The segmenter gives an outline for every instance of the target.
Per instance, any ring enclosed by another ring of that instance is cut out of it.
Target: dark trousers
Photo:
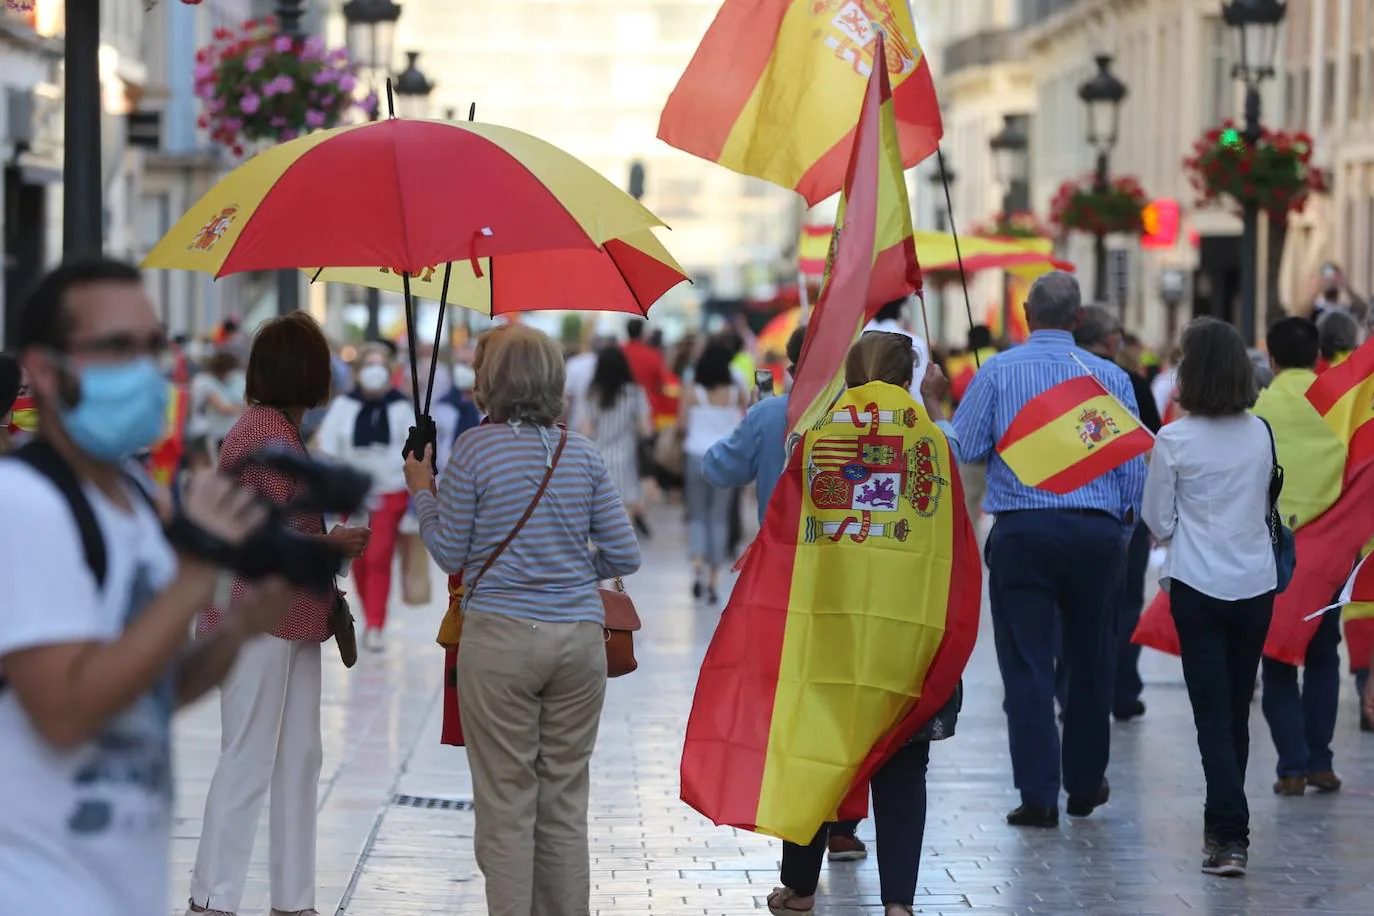
[[[874,774],[871,783],[881,898],[882,903],[913,905],[918,876],[926,815],[926,773],[929,760],[930,742],[918,741],[903,746]],[[832,824],[824,824],[808,846],[784,843],[780,878],[782,884],[803,897],[815,894]]]
[[[1174,580],[1170,592],[1170,604],[1179,639],[1184,676],[1193,711],[1206,784],[1204,823],[1206,833],[1222,844],[1239,843],[1248,846],[1249,813],[1244,789],[1249,747],[1248,719],[1257,673],[1273,609],[1274,592],[1239,601],[1216,600],[1183,583]]]
[[[1139,673],[1140,646],[1132,643],[1131,638],[1138,623],[1144,606],[1145,578],[1148,570],[1151,541],[1149,528],[1142,522],[1137,525],[1128,546],[1122,589],[1117,604],[1116,636],[1117,640],[1116,676],[1113,702],[1114,712],[1127,714],[1141,696],[1144,686]]]
[[[1262,662],[1263,685],[1262,708],[1278,753],[1277,775],[1282,778],[1329,772],[1333,769],[1332,742],[1336,725],[1340,684],[1340,662],[1338,649],[1341,639],[1339,612],[1330,612],[1324,615],[1308,647],[1304,661],[1301,689],[1297,667],[1266,658]]]
[[[1106,771],[1110,749],[1110,718],[1115,658],[1115,598],[1120,589],[1124,562],[1119,522],[1107,515],[1043,510],[999,514],[987,544],[992,617],[996,649],[1003,682],[1015,784],[1025,804],[1043,807],[1057,806],[1061,781],[1071,795],[1093,795],[1099,790]],[[1062,651],[1061,670],[1066,670],[1062,756],[1060,734],[1055,717],[1057,647]]]

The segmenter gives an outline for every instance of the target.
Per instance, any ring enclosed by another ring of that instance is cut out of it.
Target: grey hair
[[[477,374],[477,389],[492,423],[521,422],[543,427],[555,425],[564,412],[565,365],[561,347],[545,334],[527,325],[510,325],[486,350]]]
[[[1028,321],[1044,328],[1063,330],[1072,330],[1077,322],[1082,304],[1081,290],[1077,281],[1072,275],[1062,271],[1052,271],[1035,280],[1028,294],[1026,308]]]
[[[1123,329],[1120,322],[1112,310],[1098,304],[1090,304],[1082,308],[1077,325],[1074,329],[1075,343],[1081,348],[1091,350],[1104,344],[1111,335],[1122,333]]]
[[[1320,352],[1329,359],[1336,354],[1353,350],[1359,345],[1360,331],[1359,322],[1349,313],[1342,311],[1329,311],[1319,317],[1317,324]]]

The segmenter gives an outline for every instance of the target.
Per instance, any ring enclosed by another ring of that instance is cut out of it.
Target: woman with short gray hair
[[[406,460],[406,473],[426,547],[447,573],[464,572],[463,628],[457,667],[463,726],[474,783],[476,858],[485,877],[488,912],[494,916],[586,916],[590,906],[588,823],[589,767],[605,692],[606,663],[599,581],[632,574],[640,566],[640,547],[600,452],[590,441],[555,425],[564,411],[564,360],[556,342],[535,330],[516,324],[491,343],[477,371],[476,390],[490,421],[459,436],[436,495],[428,451],[423,460]]]

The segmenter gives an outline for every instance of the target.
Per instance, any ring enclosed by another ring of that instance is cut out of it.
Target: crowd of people
[[[65,264],[47,275],[23,308],[15,357],[0,359],[0,407],[7,416],[21,397],[37,425],[2,423],[0,570],[12,587],[0,625],[0,808],[0,912],[145,916],[163,911],[171,817],[171,713],[217,688],[222,718],[222,754],[208,793],[187,912],[231,916],[239,911],[262,807],[269,808],[273,916],[314,915],[322,648],[333,639],[349,664],[350,602],[361,608],[364,648],[382,652],[396,563],[408,596],[427,590],[429,559],[455,578],[457,679],[476,807],[476,853],[493,916],[585,916],[589,911],[588,780],[608,674],[601,586],[638,570],[653,502],[679,503],[687,527],[692,596],[705,607],[720,603],[746,534],[740,495],[752,488],[762,522],[786,459],[788,392],[807,339],[800,326],[780,354],[755,354],[745,326],[667,346],[641,319],[573,351],[518,322],[494,330],[452,359],[422,351],[416,375],[435,375],[436,444],[423,455],[401,456],[413,418],[408,365],[383,342],[341,353],[304,312],[270,320],[249,337],[232,325],[195,366],[165,338],[134,268],[104,260]],[[1344,455],[1305,450],[1323,425],[1303,392],[1365,340],[1364,312],[1332,273],[1310,317],[1287,317],[1270,327],[1261,365],[1232,326],[1204,317],[1189,323],[1167,361],[1155,362],[1109,308],[1083,304],[1076,279],[1056,271],[1035,282],[1025,303],[1029,340],[1008,348],[977,326],[960,352],[927,347],[898,301],[879,311],[846,360],[846,386],[885,385],[937,422],[959,464],[971,516],[986,515],[988,592],[1018,805],[1005,819],[1013,827],[1055,829],[1065,814],[1085,818],[1109,802],[1112,723],[1146,715],[1135,632],[1156,547],[1194,715],[1205,789],[1202,871],[1234,877],[1248,868],[1249,818],[1244,786],[1255,683],[1279,758],[1274,791],[1283,797],[1341,790],[1331,750],[1340,692],[1340,616],[1322,619],[1301,668],[1264,656],[1265,636],[1285,571],[1276,536],[1309,520],[1341,494]],[[1027,486],[999,455],[998,443],[1029,401],[1086,372],[1157,437],[1153,449],[1064,494]],[[347,560],[357,593],[237,575],[226,590],[205,543],[238,549],[266,522],[262,500],[291,510],[303,492],[300,480],[246,459],[268,445],[345,464],[371,479],[364,508],[345,517],[291,513],[287,526]],[[882,902],[887,916],[913,913],[925,814],[929,745],[955,733],[957,696],[872,778]],[[811,912],[822,861],[860,859],[867,851],[851,822],[824,825],[809,845],[786,843],[771,913]],[[135,460],[153,461],[179,390],[186,409],[172,412],[180,463],[170,499]],[[1370,658],[1351,657],[1360,690],[1367,688]],[[1360,713],[1370,731],[1374,689]]]

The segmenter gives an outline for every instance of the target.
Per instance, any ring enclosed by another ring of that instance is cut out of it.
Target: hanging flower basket
[[[1120,233],[1140,235],[1144,230],[1142,212],[1149,203],[1149,199],[1138,180],[1130,176],[1123,176],[1111,180],[1105,189],[1098,188],[1095,176],[1089,175],[1062,183],[1051,203],[1051,221],[1063,231],[1077,231],[1095,235]]]
[[[1182,161],[1191,185],[1198,192],[1200,207],[1225,197],[1239,206],[1254,203],[1277,219],[1286,219],[1290,213],[1301,212],[1311,194],[1329,190],[1329,180],[1324,172],[1311,164],[1312,139],[1304,133],[1264,130],[1257,144],[1250,146],[1240,137],[1233,122],[1229,121],[1204,133],[1194,144],[1193,154]]]
[[[206,104],[198,125],[210,130],[212,138],[240,156],[250,142],[281,143],[314,130],[339,126],[354,108],[368,110],[376,102],[370,98],[360,103],[353,95],[358,83],[344,49],[326,50],[318,36],[300,39],[278,34],[275,18],[246,21],[239,30],[217,29],[212,44],[198,51],[194,74],[196,95]]]
[[[986,238],[1004,238],[1017,239],[1050,238],[1052,234],[1047,226],[1032,213],[1023,211],[1009,213],[998,212],[990,220],[975,225],[972,230],[973,235]]]

